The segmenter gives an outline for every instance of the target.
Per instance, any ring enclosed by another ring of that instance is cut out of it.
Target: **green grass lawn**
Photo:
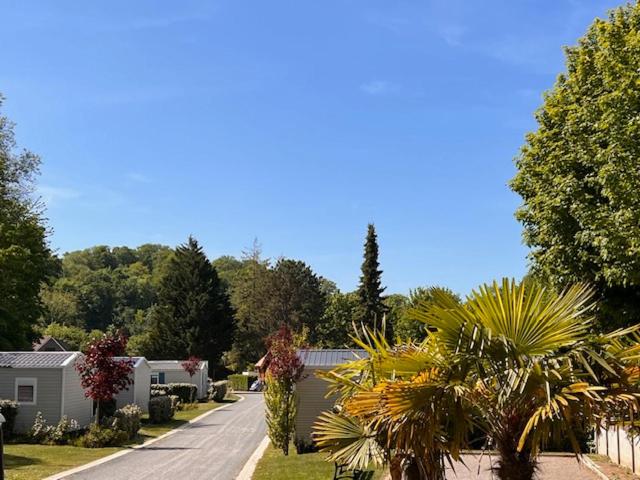
[[[69,446],[55,446],[24,444],[7,444],[5,448],[5,467],[7,480],[32,480],[41,479],[58,472],[84,464],[116,452],[122,448],[114,447],[92,449]]]
[[[55,473],[79,466],[119,451],[126,447],[112,447],[92,449],[70,446],[53,446],[26,444],[10,444],[5,445],[5,460],[6,480],[35,480],[44,478]],[[140,443],[161,435],[185,424],[190,420],[221,405],[221,403],[199,403],[196,408],[177,412],[172,420],[168,423],[155,425],[143,423],[143,427],[140,431],[138,440],[132,443]],[[230,395],[228,402],[236,401],[238,397]]]
[[[293,446],[290,450],[289,455],[285,457],[280,450],[275,449],[271,444],[265,452],[264,456],[259,461],[253,476],[251,480],[298,480],[303,478],[306,480],[325,480],[333,478],[334,468],[334,464],[324,460],[327,454],[319,453],[309,453],[298,455]],[[382,471],[375,471],[371,478],[377,480],[382,478]]]

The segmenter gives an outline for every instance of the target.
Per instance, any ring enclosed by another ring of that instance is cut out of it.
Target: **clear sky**
[[[574,44],[592,21],[619,2],[588,0],[481,0],[395,1],[384,0],[126,1],[94,2],[13,0],[0,3],[0,90],[6,98],[3,112],[15,122],[19,144],[41,155],[43,162],[39,191],[48,207],[53,247],[60,253],[99,244],[134,246],[148,242],[176,245],[193,233],[211,258],[224,254],[239,255],[257,236],[267,257],[286,256],[301,259],[348,291],[357,285],[367,222],[375,222],[379,235],[383,276],[388,292],[406,292],[415,286],[440,284],[464,294],[480,283],[504,276],[521,276],[526,270],[526,249],[521,242],[521,228],[512,215],[520,200],[506,185],[514,173],[513,160],[527,131],[535,127],[533,114],[564,65],[562,46]]]

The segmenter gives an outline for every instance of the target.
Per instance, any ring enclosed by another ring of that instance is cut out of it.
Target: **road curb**
[[[208,411],[194,418],[187,423],[143,443],[143,444],[126,447],[122,450],[86,464],[45,477],[43,480],[60,480],[70,475],[75,474],[94,467],[115,459],[128,454],[136,450],[146,447],[189,427],[194,423],[217,411],[221,410],[234,404],[243,401],[246,397],[236,394],[240,399],[230,404],[224,404]]]
[[[608,476],[604,474],[594,462],[588,456],[584,455],[580,457],[586,467],[594,473],[602,480],[610,480]]]
[[[261,442],[248,460],[245,464],[243,468],[235,480],[251,480],[251,479],[256,468],[258,462],[262,457],[270,442],[268,436],[265,436]]]

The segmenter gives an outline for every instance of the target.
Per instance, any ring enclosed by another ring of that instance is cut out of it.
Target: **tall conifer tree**
[[[382,285],[381,275],[383,270],[380,270],[378,257],[379,251],[376,232],[373,224],[369,224],[366,239],[364,246],[364,260],[361,268],[362,272],[360,279],[360,283],[357,291],[360,304],[358,315],[358,320],[365,325],[371,328],[375,327],[380,328],[384,315],[387,309],[383,302],[382,294],[385,289]],[[391,336],[390,323],[386,327],[388,337]]]
[[[159,300],[161,310],[156,317],[153,339],[155,354],[170,358],[183,359],[193,355],[208,360],[211,367],[217,365],[223,352],[231,346],[233,327],[233,315],[230,302],[214,268],[195,239],[189,236],[188,242],[177,247],[168,272],[161,282]]]

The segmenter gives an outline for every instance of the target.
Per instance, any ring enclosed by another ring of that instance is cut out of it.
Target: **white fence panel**
[[[638,435],[634,436],[630,435],[626,428],[618,426],[613,426],[606,430],[599,430],[596,434],[596,453],[608,456],[612,462],[622,465],[629,468],[635,473],[640,473],[640,438]]]

